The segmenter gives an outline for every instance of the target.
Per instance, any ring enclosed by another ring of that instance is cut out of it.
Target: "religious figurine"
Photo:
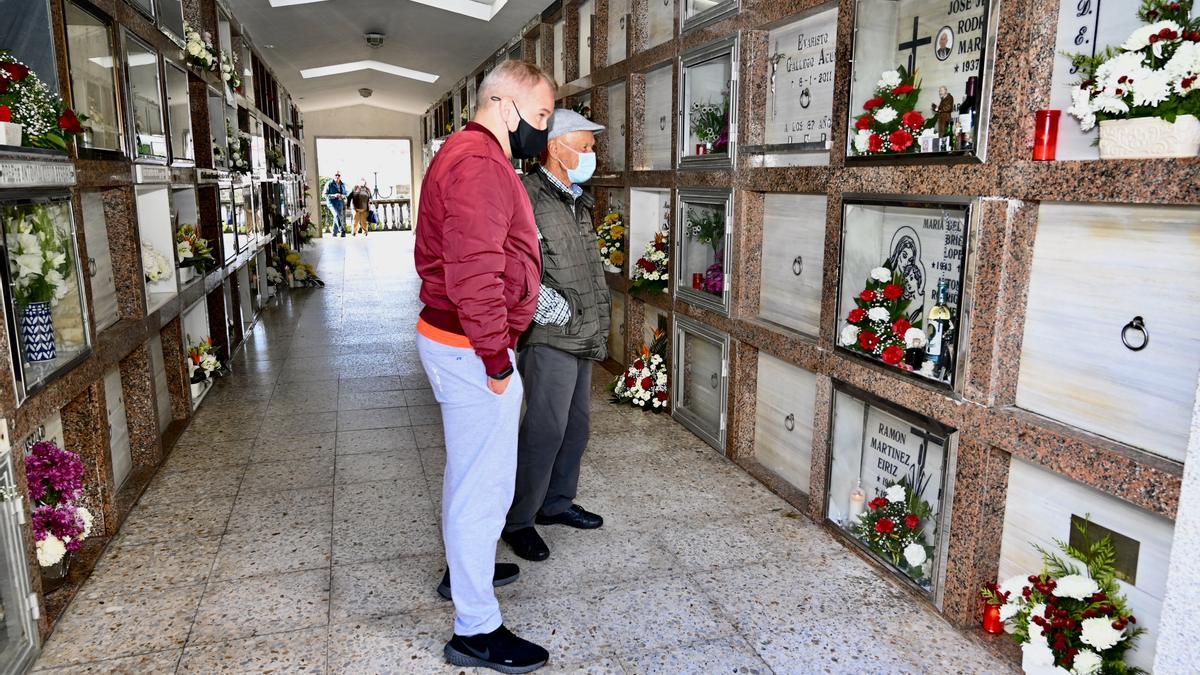
[[[936,122],[936,126],[939,136],[944,136],[950,131],[951,127],[952,117],[955,112],[955,106],[953,96],[949,94],[948,89],[944,86],[939,86],[938,91],[940,103],[932,105],[932,110],[935,116]]]

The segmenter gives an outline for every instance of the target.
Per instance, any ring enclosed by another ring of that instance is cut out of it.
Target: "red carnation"
[[[883,140],[881,136],[873,133],[870,136],[868,140],[868,150],[871,152],[879,152],[883,146]]]
[[[660,391],[656,393],[656,398],[661,401],[666,401],[668,398],[668,393],[665,391]]]
[[[624,383],[626,388],[631,388],[635,385],[636,381],[634,377],[630,376],[625,376]]]
[[[876,497],[868,503],[871,509],[876,510],[884,507],[889,503],[886,499],[882,497]]]
[[[859,334],[859,345],[865,350],[871,351],[877,347],[880,341],[878,335],[870,331],[864,331]]]
[[[896,365],[900,363],[904,355],[904,349],[897,345],[892,345],[885,348],[881,355],[883,361],[889,365]]]
[[[11,122],[11,109],[6,105],[0,105],[0,122]]]
[[[895,284],[889,284],[884,288],[883,293],[884,297],[889,300],[898,300],[903,296],[904,290],[902,286]]]
[[[918,528],[920,524],[920,518],[914,514],[910,513],[905,516],[904,522],[906,527],[911,530],[914,530]]]
[[[901,152],[912,146],[913,142],[913,135],[904,129],[900,129],[893,132],[889,135],[889,141],[894,151]]]
[[[640,358],[633,363],[634,368],[639,371],[645,368],[644,362]]]
[[[859,298],[865,302],[873,302],[876,298],[876,292],[870,289],[866,289],[860,294]]]
[[[856,324],[860,322],[866,317],[866,313],[863,309],[859,308],[855,308],[849,313],[848,317],[848,321],[853,324]]]
[[[864,103],[864,109],[869,111],[881,106],[885,103],[884,99],[880,97],[876,97],[870,99]]]
[[[912,326],[911,322],[904,318],[898,318],[892,325],[893,333],[899,338],[903,339],[904,335]]]
[[[888,518],[882,518],[876,522],[875,527],[876,532],[883,534],[889,534],[893,532],[895,527],[894,522]]]
[[[642,389],[648,391],[652,389],[653,385],[653,381],[651,377],[646,377],[641,380],[640,385]]]
[[[58,126],[68,133],[77,134],[81,134],[83,130],[81,123],[74,111],[67,107],[58,118]]]
[[[871,116],[867,115],[857,119],[855,126],[857,130],[866,130],[870,129],[873,120],[872,120]]]
[[[908,93],[912,92],[915,88],[909,84],[901,84],[892,90],[893,96],[901,96]]]
[[[0,63],[0,70],[7,79],[13,82],[18,82],[24,79],[28,76],[30,71],[28,67],[23,64],[17,63]]]
[[[902,123],[907,127],[914,130],[923,128],[925,120],[922,114],[916,111],[911,111],[906,113],[902,117]]]

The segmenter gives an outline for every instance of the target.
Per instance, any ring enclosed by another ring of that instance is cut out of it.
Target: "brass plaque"
[[[1140,546],[1140,542],[1129,537],[1089,521],[1083,516],[1071,515],[1071,531],[1068,543],[1073,547],[1080,550],[1086,550],[1093,543],[1102,539],[1107,536],[1112,541],[1116,554],[1116,560],[1114,566],[1116,578],[1135,586]],[[1082,535],[1078,528],[1086,524],[1087,538]]]

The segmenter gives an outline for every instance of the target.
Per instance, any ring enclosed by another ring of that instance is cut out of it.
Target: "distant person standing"
[[[334,174],[334,178],[327,186],[325,193],[328,204],[334,215],[333,236],[340,236],[345,237],[345,212],[347,192],[345,184],[341,180],[340,170]]]
[[[368,219],[371,196],[371,192],[367,185],[366,179],[362,178],[359,183],[350,194],[349,199],[354,212],[353,236],[357,236],[360,228],[365,237],[368,233]]]

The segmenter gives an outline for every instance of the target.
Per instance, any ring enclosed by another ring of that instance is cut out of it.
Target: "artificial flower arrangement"
[[[628,367],[624,374],[618,376],[610,386],[613,403],[627,403],[636,407],[654,412],[666,411],[669,403],[668,374],[666,363],[667,336],[665,331],[654,329],[654,343],[650,346],[642,345],[640,356]]]
[[[216,266],[216,261],[212,253],[212,249],[207,239],[201,237],[199,229],[196,225],[183,223],[178,226],[176,237],[176,250],[179,267],[194,267],[202,273],[212,269]]]
[[[606,214],[597,227],[597,239],[602,261],[608,271],[619,272],[625,258],[623,237],[625,232],[622,213],[615,211],[611,211]]]
[[[158,251],[149,243],[141,241],[141,253],[143,272],[146,281],[151,283],[170,279],[173,275],[173,265],[167,257]]]
[[[0,122],[21,125],[21,145],[45,149],[66,151],[68,138],[84,132],[82,124],[88,118],[78,115],[70,108],[33,73],[28,66],[19,61],[7,50],[0,50]]]
[[[664,233],[660,232],[655,234],[654,240],[648,244],[642,256],[636,263],[633,272],[632,289],[637,290],[656,290],[664,293],[668,292],[669,273],[668,268],[669,247],[667,237]]]
[[[266,151],[265,155],[268,166],[273,169],[283,170],[285,166],[283,153],[281,149],[277,147],[272,147]]]
[[[729,103],[728,98],[724,98],[720,104],[704,103],[695,103],[691,105],[689,117],[692,132],[704,147],[704,151],[696,154],[719,153],[727,152],[728,142],[728,125]]]
[[[1111,47],[1093,56],[1073,55],[1071,61],[1082,77],[1074,90],[1069,114],[1077,118],[1083,131],[1088,131],[1102,121],[1151,117],[1173,122],[1183,115],[1200,116],[1200,17],[1191,18],[1192,0],[1144,0],[1137,15],[1146,25],[1137,29],[1117,48]]]
[[[871,270],[865,289],[854,300],[856,307],[849,312],[846,325],[841,330],[839,344],[848,349],[880,359],[885,363],[912,372],[915,368],[905,360],[906,350],[924,348],[927,339],[919,319],[914,323],[909,320],[907,310],[913,298],[908,297],[901,276],[886,266],[880,266]],[[933,362],[923,360],[919,367],[921,374],[932,376]]]
[[[77,454],[60,448],[53,441],[39,441],[33,445],[25,459],[26,473],[32,509],[32,527],[36,543],[36,556],[41,567],[51,567],[62,563],[67,553],[77,551],[90,534],[94,519],[89,510],[78,503],[82,496],[85,465]]]
[[[278,286],[282,284],[284,280],[283,276],[275,267],[267,267],[267,281],[269,286]]]
[[[243,83],[241,75],[238,69],[238,58],[236,53],[229,54],[222,50],[221,53],[221,72],[223,81],[229,86],[231,90],[240,92]]]
[[[1036,547],[1044,560],[1040,573],[1013,577],[1001,583],[987,584],[980,593],[987,604],[997,606],[1006,631],[1021,645],[1024,672],[1065,675],[1122,674],[1145,672],[1126,663],[1125,656],[1145,630],[1136,626],[1137,622],[1118,586],[1115,572],[1116,550],[1109,536],[1091,542],[1087,534],[1088,520],[1075,525],[1087,545],[1086,549],[1076,548],[1063,541],[1055,540],[1058,552]]]
[[[198,342],[192,342],[191,335],[187,336],[189,345],[187,353],[190,377],[190,382],[194,385],[201,384],[212,377],[220,374],[221,364],[217,357],[211,337],[206,337]]]
[[[895,70],[884,72],[877,84],[875,95],[863,104],[864,112],[855,118],[853,148],[856,155],[891,154],[909,152],[915,149],[915,139],[928,124],[923,115],[916,109],[921,88],[914,75],[901,65]]]
[[[300,252],[291,249],[283,242],[278,242],[279,257],[281,261],[280,275],[290,279],[292,286],[301,287],[324,287],[325,283],[316,274],[313,265],[303,261]]]
[[[723,210],[712,208],[702,208],[698,209],[689,209],[687,220],[687,233],[689,237],[702,244],[712,246],[714,262],[708,266],[703,276],[699,290],[718,295],[724,291],[724,275],[722,249],[726,224]]]
[[[11,268],[13,272],[12,287],[16,303],[22,307],[37,303],[47,303],[53,308],[67,295],[71,287],[68,281],[74,271],[69,234],[55,225],[56,218],[50,211],[67,209],[65,204],[36,204],[5,205],[4,215]],[[68,217],[64,212],[59,217],[63,219]]]
[[[230,120],[226,117],[226,130],[229,143],[229,170],[233,173],[247,174],[251,171],[248,158],[250,137],[248,133],[235,128]]]
[[[912,489],[909,477],[904,477],[886,487],[884,495],[878,496],[867,503],[867,508],[851,526],[851,531],[865,543],[870,550],[889,561],[919,584],[926,585],[928,576],[927,564],[934,548],[926,542],[923,530],[933,515],[931,506],[920,495],[922,491]]]
[[[213,71],[217,70],[217,61],[211,35],[207,32],[202,34],[197,31],[186,22],[184,22],[185,45],[184,58],[185,62],[204,70]]]

